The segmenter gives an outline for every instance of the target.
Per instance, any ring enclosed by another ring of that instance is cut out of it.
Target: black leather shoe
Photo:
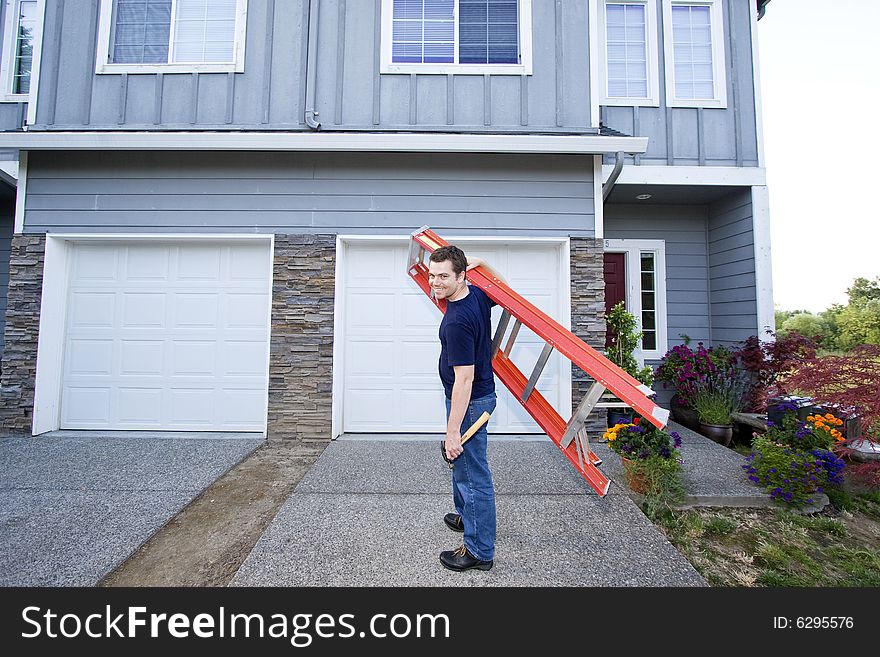
[[[456,571],[462,571],[470,569],[487,570],[491,569],[493,565],[492,559],[487,561],[478,559],[471,554],[464,545],[457,549],[458,550],[441,552],[440,559],[442,565],[448,569]]]
[[[449,513],[444,516],[444,521],[447,526],[452,530],[458,532],[464,532],[464,528],[463,523],[461,516],[455,513]]]

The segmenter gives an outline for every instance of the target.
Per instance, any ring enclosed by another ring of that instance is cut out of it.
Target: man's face
[[[448,260],[441,262],[429,262],[429,284],[435,295],[438,300],[447,298],[454,295],[464,283],[466,273],[462,272],[457,278],[453,270],[452,262]]]

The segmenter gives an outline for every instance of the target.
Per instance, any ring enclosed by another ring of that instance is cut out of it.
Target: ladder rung
[[[509,357],[515,340],[522,325],[521,320],[517,319],[512,328],[508,341],[504,350],[504,354]]]
[[[492,341],[492,357],[494,357],[498,351],[503,338],[512,315],[508,310],[504,310],[501,315],[497,329]]]
[[[587,417],[595,406],[605,389],[600,383],[594,382],[579,404],[575,412],[567,424],[566,429],[560,442],[563,448],[568,447],[577,432],[582,428]]]
[[[529,398],[536,385],[539,378],[554,348],[548,342],[544,347],[533,370],[531,375],[521,397],[521,401],[526,402]]]

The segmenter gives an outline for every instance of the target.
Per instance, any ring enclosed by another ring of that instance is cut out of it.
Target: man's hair
[[[467,259],[463,251],[459,248],[453,245],[441,247],[434,251],[429,258],[430,262],[439,262],[450,261],[456,277],[467,269]]]

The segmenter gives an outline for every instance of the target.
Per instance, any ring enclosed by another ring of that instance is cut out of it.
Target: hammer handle
[[[483,413],[464,434],[461,439],[461,443],[462,445],[476,433],[490,418],[490,413],[485,411]]]

